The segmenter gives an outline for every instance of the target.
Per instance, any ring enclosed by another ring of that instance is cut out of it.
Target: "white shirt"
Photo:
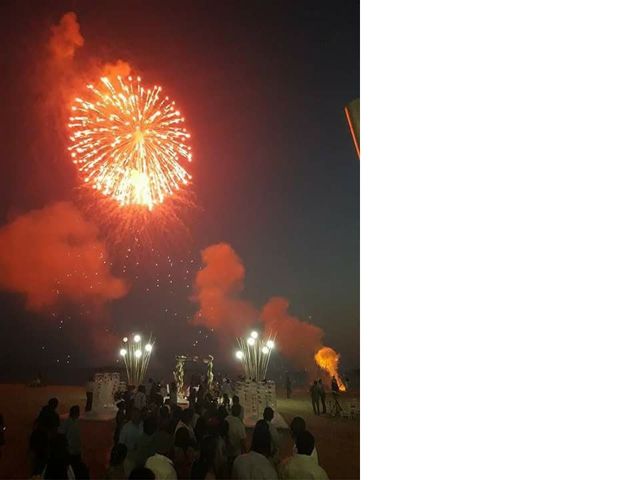
[[[154,473],[156,480],[177,480],[177,474],[171,460],[165,456],[159,454],[155,454],[146,460],[145,467],[149,469]]]
[[[229,444],[228,455],[232,457],[241,454],[241,446],[246,437],[246,429],[241,419],[232,415],[228,415],[225,420],[228,422],[229,426],[228,438]]]
[[[314,450],[312,451],[311,458],[313,458],[315,462],[315,463],[319,464],[318,457],[317,449],[314,446]],[[293,448],[293,455],[295,455],[299,452],[297,452],[297,448],[294,441]]]
[[[284,461],[280,468],[280,478],[284,480],[297,480],[301,479],[324,480],[328,480],[328,477],[324,469],[317,464],[310,455],[295,454]]]
[[[254,451],[250,451],[249,453],[238,456],[233,463],[232,476],[235,479],[245,479],[249,480],[254,479],[278,479],[277,473],[269,460],[263,455]]]
[[[278,453],[280,444],[280,437],[277,429],[273,423],[270,421],[266,423],[268,423],[271,440],[271,445],[272,455],[274,456]]]

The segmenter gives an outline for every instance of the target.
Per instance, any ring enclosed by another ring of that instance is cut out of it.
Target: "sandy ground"
[[[4,417],[7,429],[5,433],[6,441],[0,452],[0,478],[25,478],[28,473],[27,460],[28,439],[33,421],[42,407],[50,397],[56,396],[60,402],[58,413],[67,413],[70,406],[77,404],[84,408],[84,392],[81,387],[57,386],[30,388],[20,385],[0,385],[0,412]],[[288,423],[295,416],[300,416],[306,419],[308,429],[315,436],[320,463],[331,479],[352,479],[359,478],[359,451],[360,445],[359,420],[314,416],[310,401],[305,394],[295,394],[293,399],[278,399],[278,409]],[[113,422],[89,421],[82,420],[80,425],[83,444],[83,458],[90,468],[91,478],[103,478],[111,447],[114,426]],[[291,452],[292,442],[288,433],[283,431],[282,454],[287,457]]]

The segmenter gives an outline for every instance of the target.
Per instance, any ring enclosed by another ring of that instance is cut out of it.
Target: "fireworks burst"
[[[97,98],[91,102],[78,97],[71,108],[72,112],[68,126],[71,130],[69,151],[85,182],[106,196],[113,198],[121,205],[140,205],[152,209],[188,183],[192,177],[183,166],[185,161],[190,162],[192,158],[191,147],[187,144],[190,135],[184,127],[184,118],[167,96],[161,96],[162,88],[158,86],[146,90],[141,84],[139,76],[134,81],[130,75],[126,80],[119,76],[114,84],[106,77],[102,77],[100,88],[90,84],[86,86]]]

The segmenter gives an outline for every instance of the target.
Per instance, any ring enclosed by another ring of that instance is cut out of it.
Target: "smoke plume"
[[[113,276],[109,270],[105,245],[98,237],[97,228],[86,220],[70,202],[59,202],[38,210],[31,211],[17,218],[0,229],[0,288],[24,295],[27,308],[33,311],[40,311],[64,301],[78,304],[85,302],[97,307],[125,295],[128,290],[123,280]]]
[[[77,20],[77,15],[73,12],[68,12],[62,16],[59,23],[51,27],[51,36],[49,40],[48,46],[52,56],[52,60],[59,62],[64,62],[72,60],[77,48],[84,46],[84,39],[80,32],[80,26]]]
[[[203,325],[213,329],[217,332],[233,337],[244,335],[247,329],[252,327],[258,319],[258,311],[248,302],[240,298],[244,285],[245,269],[241,260],[229,244],[221,243],[207,247],[200,253],[204,267],[197,273],[195,283],[197,300],[201,307],[191,322],[196,325]]]
[[[302,321],[288,312],[289,301],[281,297],[271,297],[262,308],[261,316],[267,331],[277,332],[278,348],[285,357],[289,358],[297,368],[307,368],[313,365],[313,353],[322,346],[322,339],[324,332],[318,327],[309,323]]]
[[[195,299],[201,307],[193,319],[192,324],[205,326],[227,337],[243,336],[260,321],[265,332],[275,333],[277,348],[292,364],[299,368],[314,368],[314,353],[323,346],[322,340],[324,333],[319,327],[303,321],[289,313],[289,301],[281,297],[271,297],[259,312],[250,302],[240,297],[244,289],[245,268],[242,261],[230,245],[223,242],[208,247],[202,251],[203,268],[197,273],[195,284],[196,291]]]

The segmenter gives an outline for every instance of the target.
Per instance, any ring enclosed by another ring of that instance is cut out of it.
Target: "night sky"
[[[175,354],[215,354],[221,358],[232,353],[215,351],[214,333],[187,323],[199,308],[193,299],[194,275],[201,266],[200,251],[210,245],[226,241],[235,251],[247,269],[242,297],[260,308],[272,295],[288,298],[290,313],[325,330],[324,341],[341,353],[344,370],[359,368],[359,166],[342,107],[359,95],[359,6],[357,2],[215,2],[15,1],[0,6],[1,72],[0,78],[1,124],[0,216],[3,225],[28,212],[65,200],[81,206],[90,220],[101,212],[87,206],[78,190],[79,177],[67,154],[61,105],[52,105],[49,93],[57,78],[42,74],[50,28],[68,11],[76,12],[84,42],[74,58],[75,65],[128,61],[143,79],[162,86],[184,113],[193,140],[193,204],[180,213],[185,228],[169,229],[156,237],[137,258],[123,254],[122,244],[110,249],[110,269],[131,286],[127,296],[108,302],[99,310],[63,301],[43,311],[29,311],[22,294],[0,290],[2,354],[5,376],[34,375],[37,368],[48,371],[52,364],[62,376],[86,365],[106,365],[110,360],[95,355],[82,339],[87,329],[105,328],[120,336],[134,330],[153,331],[157,338],[156,369],[171,368]],[[287,365],[280,357],[275,365]]]

